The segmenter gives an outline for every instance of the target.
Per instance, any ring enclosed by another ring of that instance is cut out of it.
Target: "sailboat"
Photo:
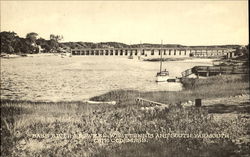
[[[161,46],[160,53],[161,57],[160,62],[160,70],[161,71],[157,72],[156,77],[156,82],[175,82],[172,80],[174,79],[169,76],[169,72],[165,69],[163,72],[162,67],[162,40],[161,42]]]

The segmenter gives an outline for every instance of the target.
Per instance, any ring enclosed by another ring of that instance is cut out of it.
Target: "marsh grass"
[[[120,156],[184,156],[201,156],[205,154],[219,156],[226,156],[236,154],[239,149],[237,145],[233,140],[246,134],[246,123],[239,117],[230,121],[215,121],[212,115],[209,115],[207,109],[193,107],[189,108],[183,108],[177,105],[172,105],[168,111],[158,111],[146,112],[140,111],[138,106],[134,105],[133,107],[122,105],[115,106],[111,105],[92,105],[84,103],[70,103],[65,102],[55,103],[41,103],[10,101],[4,100],[1,105],[2,117],[6,120],[1,119],[3,144],[1,148],[3,156],[84,156],[109,156],[113,157]],[[114,143],[104,146],[94,143],[93,140],[79,139],[32,139],[29,135],[36,134],[64,134],[77,135],[82,133],[97,134],[111,134],[118,131],[122,134],[129,133],[166,133],[170,131],[177,133],[224,133],[230,135],[231,139],[214,139],[210,140],[198,139],[171,139],[167,140],[153,139],[146,143],[139,143],[135,144],[131,143],[120,144]]]
[[[118,157],[116,156],[123,157],[177,157],[204,157],[202,156],[209,157],[211,156],[216,157],[220,157],[239,156],[238,154],[234,152],[236,146],[232,143],[224,141],[221,141],[215,144],[205,144],[200,140],[171,140],[173,141],[162,142],[164,143],[159,142],[155,142],[139,144],[124,144],[120,146],[116,149],[109,151],[105,150],[107,149],[102,149],[99,154],[94,157]]]

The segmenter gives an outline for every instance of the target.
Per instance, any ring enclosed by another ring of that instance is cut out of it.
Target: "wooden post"
[[[202,105],[202,100],[200,99],[195,99],[195,106],[197,107],[201,107]]]
[[[209,77],[209,67],[207,67],[207,71],[206,76]]]

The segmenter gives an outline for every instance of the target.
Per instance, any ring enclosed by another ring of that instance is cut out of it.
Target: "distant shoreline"
[[[162,60],[163,62],[170,61],[181,61],[189,59],[190,60],[191,59],[195,59],[191,57],[186,58],[188,57],[182,57],[180,58],[161,58],[163,59],[159,58],[149,58],[143,59],[143,61],[152,62],[158,62]]]

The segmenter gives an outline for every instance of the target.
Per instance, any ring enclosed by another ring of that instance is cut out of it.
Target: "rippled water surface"
[[[155,62],[146,62],[135,59],[128,59],[124,57],[106,56],[76,56],[64,58],[57,56],[37,56],[35,57],[30,57],[7,59],[1,59],[1,98],[4,99],[25,100],[40,101],[72,101],[83,100],[116,89],[133,89],[143,91],[160,91],[165,90],[170,91],[177,90],[181,90],[182,87],[180,83],[157,84],[155,81],[155,77],[156,73],[159,69],[159,63]],[[181,76],[181,72],[196,65],[210,65],[212,64],[211,60],[205,59],[191,59],[193,60],[179,61],[171,61],[163,63],[163,68],[168,70],[172,76],[176,77]]]

